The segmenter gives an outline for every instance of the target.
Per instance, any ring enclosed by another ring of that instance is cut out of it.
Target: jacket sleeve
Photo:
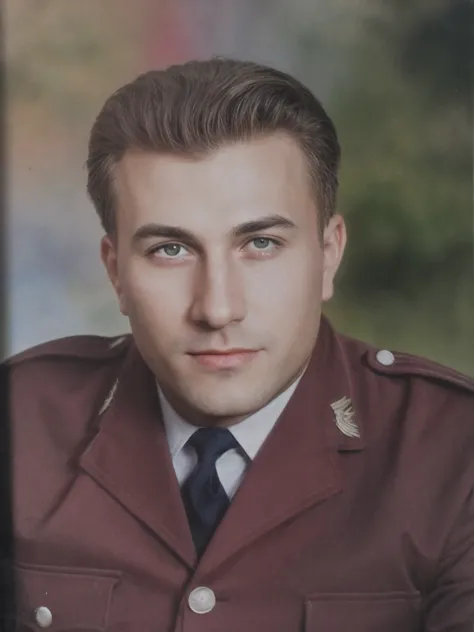
[[[470,494],[465,503],[447,542],[440,563],[438,575],[432,591],[428,596],[423,632],[474,632],[474,480],[473,487]]]

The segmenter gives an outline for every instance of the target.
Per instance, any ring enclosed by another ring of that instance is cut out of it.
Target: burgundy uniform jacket
[[[246,473],[244,480],[203,556],[198,561],[163,427],[155,380],[129,335],[118,338],[80,336],[54,341],[29,350],[8,361],[12,438],[13,511],[16,551],[14,565],[17,590],[15,618],[18,632],[38,630],[90,632],[471,632],[474,627],[474,382],[453,370],[408,355],[379,350],[336,333],[324,318],[312,360],[290,401]]]

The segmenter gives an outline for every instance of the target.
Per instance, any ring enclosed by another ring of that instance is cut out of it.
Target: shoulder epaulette
[[[112,337],[106,337],[95,335],[81,335],[61,338],[43,343],[27,349],[6,359],[3,363],[10,366],[16,365],[29,360],[42,359],[59,358],[90,361],[94,361],[98,360],[102,361],[112,359],[120,355],[124,351],[131,336],[131,334]]]
[[[367,353],[367,362],[370,368],[377,373],[389,376],[405,376],[409,375],[422,377],[440,382],[467,390],[474,393],[474,379],[453,369],[424,358],[415,356],[407,353],[394,352],[384,349],[370,349]]]

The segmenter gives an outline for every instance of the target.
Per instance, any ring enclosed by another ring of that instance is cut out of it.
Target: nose
[[[197,272],[193,300],[190,311],[190,315],[193,322],[202,328],[217,330],[222,329],[232,323],[241,321],[245,318],[246,310],[242,280],[238,272],[238,263],[218,256],[212,259],[209,257],[202,262]]]

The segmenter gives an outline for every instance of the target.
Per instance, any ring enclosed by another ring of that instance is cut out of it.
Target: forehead
[[[224,145],[207,155],[199,157],[131,151],[127,152],[117,167],[114,180],[118,201],[118,225],[125,225],[132,229],[143,223],[157,221],[198,230],[204,223],[226,226],[233,225],[270,213],[284,213],[294,220],[308,212],[315,213],[314,203],[307,163],[303,152],[292,138],[285,134],[275,134],[270,136]]]

